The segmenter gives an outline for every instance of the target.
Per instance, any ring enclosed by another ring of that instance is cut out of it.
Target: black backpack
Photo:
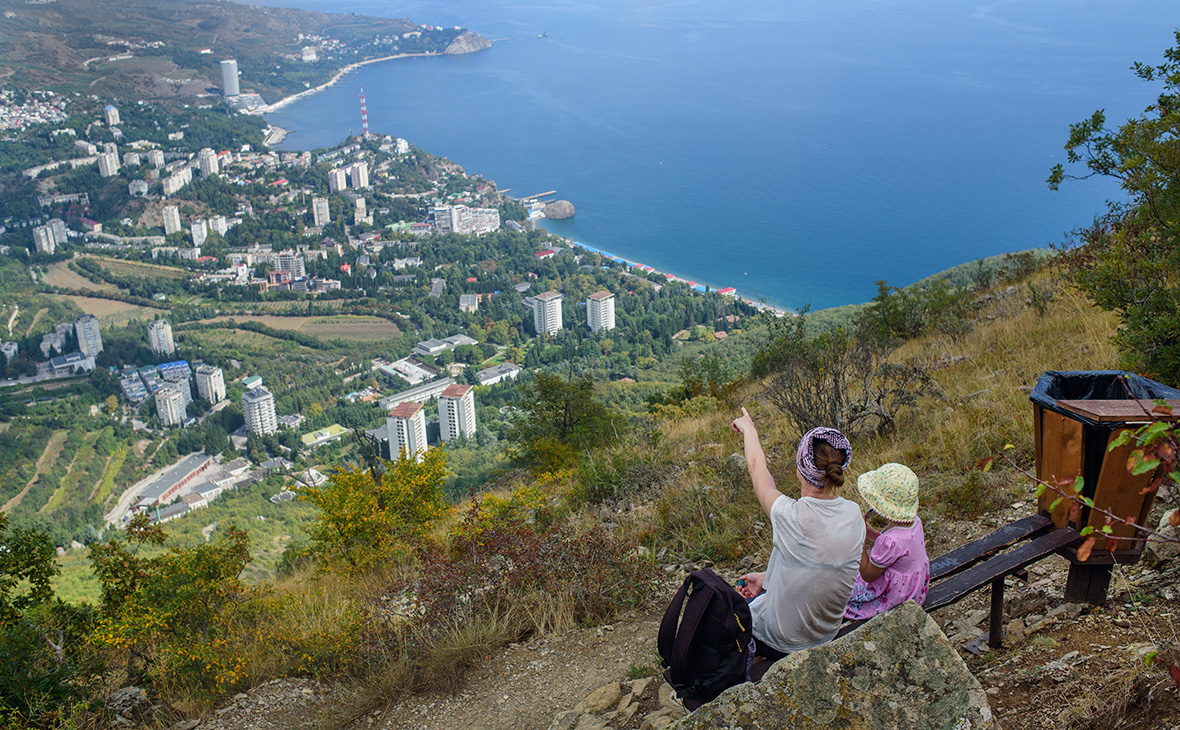
[[[666,610],[659,629],[658,648],[665,669],[664,676],[689,711],[715,698],[727,688],[747,681],[752,649],[751,616],[747,602],[727,582],[708,569],[691,572]]]

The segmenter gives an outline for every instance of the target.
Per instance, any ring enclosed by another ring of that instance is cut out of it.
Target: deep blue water
[[[1132,61],[1159,62],[1180,22],[1180,3],[1155,1],[1014,0],[983,5],[930,0],[797,2],[602,0],[404,2],[295,0],[298,7],[410,18],[418,23],[468,27],[498,42],[492,50],[466,56],[400,60],[362,68],[328,90],[267,117],[291,131],[285,149],[332,146],[360,127],[358,83],[365,84],[371,131],[400,136],[522,195],[554,189],[578,209],[574,220],[546,223],[549,230],[685,277],[791,307],[825,307],[870,299],[880,278],[900,286],[967,260],[1059,242],[1074,227],[1088,223],[1119,190],[1111,181],[1079,181],[1054,194],[1043,184],[1051,166],[1061,159],[1069,125],[1104,107],[1115,122],[1142,111],[1159,91],[1129,72]],[[291,0],[263,0],[263,4],[292,5]]]

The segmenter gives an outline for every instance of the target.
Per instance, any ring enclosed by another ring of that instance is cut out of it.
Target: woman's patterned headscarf
[[[850,464],[852,451],[849,441],[843,433],[836,429],[825,427],[818,427],[807,432],[800,441],[797,451],[796,460],[797,467],[800,473],[807,482],[818,489],[822,489],[827,486],[825,472],[816,467],[814,449],[814,445],[817,440],[826,442],[833,447],[844,452],[845,456],[842,468],[846,470]]]

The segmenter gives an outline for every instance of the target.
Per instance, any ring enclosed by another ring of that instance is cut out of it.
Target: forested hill
[[[35,4],[17,0],[0,0],[0,49],[4,49],[0,72],[0,85],[31,90],[45,88],[133,98],[178,98],[184,100],[220,91],[220,60],[237,59],[243,91],[258,92],[269,102],[327,81],[341,67],[358,61],[403,53],[443,52],[462,30],[420,26],[410,20],[322,13],[221,2],[161,0],[57,0]],[[304,48],[315,49],[315,60],[304,60],[301,54]]]

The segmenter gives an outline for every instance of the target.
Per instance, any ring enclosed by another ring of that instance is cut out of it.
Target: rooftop
[[[440,396],[445,397],[457,398],[462,397],[472,390],[474,386],[468,385],[462,385],[457,384],[447,387]]]
[[[589,299],[597,301],[605,300],[614,296],[614,293],[604,290],[589,295]]]
[[[560,292],[552,291],[547,291],[536,296],[535,299],[539,301],[548,301],[562,298],[562,294]]]
[[[409,418],[413,416],[424,407],[421,403],[408,402],[404,402],[397,405],[389,411],[389,416],[399,418]]]

